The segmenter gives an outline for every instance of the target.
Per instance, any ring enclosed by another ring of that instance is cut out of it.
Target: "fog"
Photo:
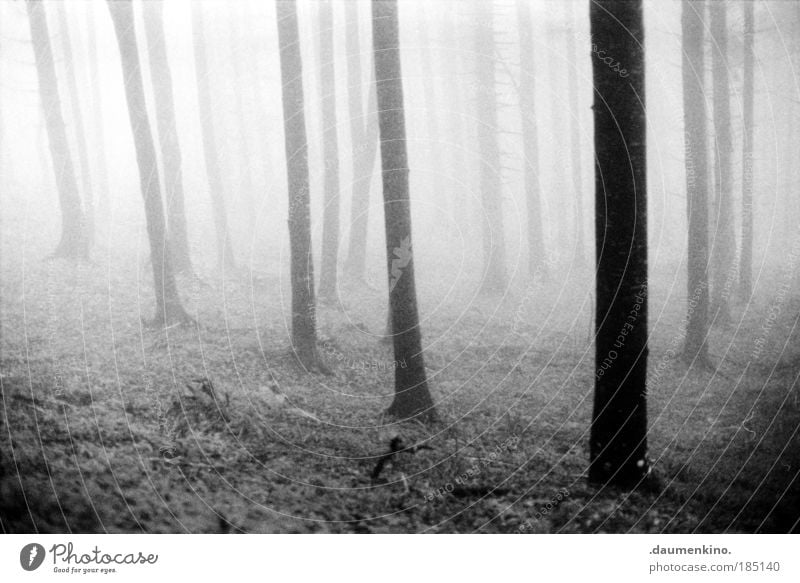
[[[587,532],[602,528],[580,522],[591,503],[581,498],[593,390],[603,361],[596,334],[606,316],[597,311],[598,258],[608,242],[595,234],[598,217],[595,117],[597,63],[617,73],[622,84],[637,75],[630,57],[593,36],[589,2],[456,0],[398,2],[399,47],[411,217],[408,247],[387,242],[387,187],[385,122],[378,123],[371,1],[296,1],[302,71],[290,72],[302,85],[310,202],[312,344],[319,352],[310,365],[298,347],[298,314],[292,266],[289,147],[276,1],[170,0],[159,10],[171,79],[154,73],[172,91],[178,160],[168,161],[154,82],[152,39],[145,33],[144,2],[132,2],[141,78],[157,161],[156,172],[144,177],[119,45],[107,2],[0,2],[0,267],[2,343],[6,474],[22,475],[8,464],[15,432],[39,432],[40,453],[67,480],[84,466],[37,429],[36,415],[67,428],[88,425],[86,464],[106,465],[66,503],[80,509],[93,500],[100,507],[84,523],[79,510],[55,520],[47,509],[20,519],[8,503],[0,516],[5,531],[50,530],[177,531],[173,503],[156,496],[146,519],[138,506],[118,520],[119,502],[101,483],[130,450],[102,458],[97,446],[111,433],[139,448],[142,434],[150,457],[207,463],[209,454],[242,451],[283,477],[272,498],[255,502],[206,477],[163,478],[153,490],[189,487],[189,531],[274,531],[343,530],[338,517],[288,499],[289,484],[335,489],[361,487],[325,464],[354,464],[365,477],[398,429],[385,413],[412,353],[427,380],[439,425],[402,434],[406,444],[431,443],[435,453],[384,486],[385,495],[426,498],[449,480],[441,465],[485,437],[492,448],[510,435],[523,442],[485,477],[491,487],[526,467],[553,493],[566,486],[575,502],[533,529]],[[689,239],[687,192],[689,158],[684,103],[682,13],[704,2],[643,1],[646,170],[646,200],[647,382],[650,455],[665,484],[681,489],[690,509],[662,496],[663,522],[650,531],[783,532],[797,528],[798,475],[797,326],[800,205],[798,166],[800,11],[796,3],[766,0],[754,3],[752,140],[747,151],[745,3],[727,1],[723,44],[704,17],[703,70],[693,72],[703,87],[707,164],[708,258],[704,279],[712,297],[706,330],[708,358],[680,358],[687,326]],[[64,173],[73,172],[88,241],[86,254],[64,254]],[[456,519],[462,500],[440,502],[441,515],[418,514],[401,525],[376,520],[375,531],[416,532],[444,520],[443,532],[466,532],[479,526]],[[60,100],[46,94],[32,38],[31,9],[45,12]],[[169,295],[154,279],[162,271],[174,277],[185,318],[163,317],[155,298]],[[37,466],[19,482],[44,507],[65,495],[44,485]],[[56,108],[60,111],[69,149],[54,163],[52,129],[45,118]],[[717,508],[703,515],[697,489],[718,465]],[[143,196],[162,208],[160,250],[153,254]],[[182,269],[172,247],[177,221],[185,221],[190,266]],[[390,510],[360,493],[356,506],[368,522]],[[209,411],[178,414],[177,402],[199,403],[201,388],[214,397]],[[712,88],[727,72],[727,119]],[[174,214],[175,168],[179,171],[185,216]],[[280,460],[261,450],[273,442],[294,448]],[[412,298],[419,324],[404,320],[410,307],[389,293]],[[187,444],[196,432],[231,444]],[[48,412],[12,408],[29,396]],[[408,328],[420,337],[421,353],[404,344]],[[326,215],[331,229],[332,260],[324,256]],[[325,270],[334,275],[334,295],[324,292]],[[411,284],[398,275],[409,264],[413,237]],[[745,177],[752,177],[752,205],[746,199]],[[360,189],[369,196],[362,209],[355,203]],[[213,410],[229,407],[219,427]],[[752,210],[752,241],[747,236],[747,210]],[[636,161],[619,164],[620,176]]]

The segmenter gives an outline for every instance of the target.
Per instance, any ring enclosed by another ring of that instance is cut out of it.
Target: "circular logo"
[[[32,571],[41,566],[45,558],[45,550],[42,545],[35,543],[30,543],[23,547],[20,553],[20,563],[23,569],[27,571]]]

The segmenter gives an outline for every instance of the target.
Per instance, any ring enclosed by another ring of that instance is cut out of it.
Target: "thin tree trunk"
[[[252,238],[254,234],[256,214],[254,188],[251,171],[248,130],[247,109],[244,98],[246,89],[243,62],[246,57],[245,51],[239,50],[239,40],[243,38],[238,13],[232,16],[229,28],[230,36],[230,45],[232,53],[232,64],[236,102],[235,115],[237,124],[238,140],[239,180],[239,188],[242,193],[242,201],[245,206],[248,228],[248,237]]]
[[[95,170],[97,199],[98,207],[97,211],[101,218],[101,225],[109,215],[110,209],[108,171],[108,164],[105,152],[106,143],[104,130],[105,126],[104,105],[102,85],[99,76],[99,61],[97,49],[97,36],[95,28],[95,10],[93,4],[87,4],[86,9],[86,20],[88,43],[89,81],[91,88],[93,108],[93,121],[92,125],[95,145],[94,150],[96,165]]]
[[[533,278],[537,274],[546,279],[544,256],[544,245],[542,233],[542,220],[540,194],[538,133],[535,103],[535,77],[533,33],[530,4],[524,0],[516,0],[516,7],[519,31],[520,55],[520,76],[519,93],[522,127],[524,185],[528,219],[528,262],[529,276]]]
[[[454,145],[449,149],[451,153],[451,163],[450,170],[455,179],[450,181],[451,194],[448,198],[451,205],[450,212],[455,222],[463,228],[469,228],[470,219],[469,198],[463,195],[464,185],[470,181],[466,174],[468,170],[465,160],[465,152],[470,147],[464,122],[466,118],[464,106],[466,90],[463,85],[463,79],[465,67],[463,55],[460,48],[460,41],[456,36],[456,27],[452,20],[448,20],[444,25],[445,45],[449,48],[451,59],[449,70],[449,79],[445,86],[449,112],[448,119],[448,134]],[[449,5],[452,12],[457,12],[459,5],[457,0]]]
[[[228,224],[224,185],[219,165],[216,137],[213,120],[212,98],[209,83],[202,10],[202,2],[193,2],[191,6],[196,77],[201,130],[205,164],[213,210],[216,233],[218,267],[224,270],[235,270],[235,264]]]
[[[578,94],[578,64],[584,57],[585,53],[578,50],[576,36],[574,2],[569,2],[564,5],[569,24],[567,34],[568,55],[573,59],[574,67],[568,70],[569,120],[571,159],[571,170],[573,189],[573,200],[575,211],[576,253],[575,257],[580,265],[584,265],[586,260],[584,232],[585,228],[583,214],[583,187],[580,130],[580,114]]]
[[[168,244],[172,265],[177,273],[192,273],[192,268],[185,212],[181,153],[176,123],[172,76],[166,48],[166,43],[162,20],[163,2],[155,0],[143,3],[144,26],[147,38],[151,80],[154,96],[158,132],[165,180]]]
[[[338,265],[339,223],[340,208],[339,201],[339,160],[336,115],[335,76],[333,32],[333,13],[331,0],[322,0],[319,4],[320,76],[319,90],[321,94],[324,161],[324,196],[323,229],[319,296],[320,301],[329,303],[335,300],[338,287],[337,269]]]
[[[86,228],[86,240],[90,253],[94,240],[94,197],[92,179],[89,162],[88,146],[84,126],[81,102],[75,70],[71,40],[64,2],[56,2],[55,7],[55,12],[58,23],[64,64],[64,69],[74,125],[74,129],[81,180],[84,208],[84,217]]]
[[[409,194],[409,174],[406,143],[404,107],[396,0],[377,0],[372,3],[372,18],[375,72],[378,102],[383,188],[384,196],[387,258],[395,363],[395,397],[387,413],[402,419],[417,418],[425,420],[435,419],[436,414],[427,383],[422,350],[416,294],[411,232],[411,220]]]
[[[709,6],[711,35],[713,43],[712,52],[714,141],[716,149],[715,182],[715,230],[713,234],[711,255],[712,279],[711,309],[714,316],[726,321],[730,320],[730,293],[735,290],[736,276],[732,178],[732,149],[730,105],[730,87],[728,75],[727,23],[725,2],[711,2]]]
[[[350,119],[353,174],[351,192],[351,221],[348,253],[345,263],[345,271],[350,278],[358,282],[363,281],[365,277],[367,240],[368,236],[370,188],[377,154],[378,136],[377,108],[374,75],[371,74],[368,90],[368,105],[365,116],[363,105],[363,94],[358,19],[358,2],[346,2],[345,7],[346,29],[345,46],[347,54],[348,103]]]
[[[302,62],[295,0],[276,0],[281,71],[286,160],[288,181],[290,254],[292,293],[292,344],[297,358],[307,370],[319,370],[321,365],[316,343],[316,311],[311,241],[309,175],[302,75]]]
[[[688,224],[687,307],[687,326],[684,350],[685,357],[691,362],[708,363],[707,345],[709,300],[708,277],[709,260],[708,239],[708,156],[706,148],[706,108],[704,82],[705,67],[704,48],[704,20],[703,16],[705,0],[684,0],[682,8],[682,64],[686,189]]]
[[[646,373],[647,367],[647,273],[646,140],[644,35],[641,0],[594,0],[590,5],[592,41],[625,64],[630,76],[623,78],[599,59],[593,59],[595,151],[596,166],[595,191],[597,279],[596,286],[596,374],[594,408],[591,428],[589,481],[601,485],[610,483],[626,487],[636,486],[649,472],[647,453]]]
[[[502,204],[502,189],[499,177],[500,165],[500,153],[497,134],[498,120],[495,87],[495,47],[493,35],[494,31],[492,6],[482,0],[478,0],[476,6],[478,13],[475,42],[477,98],[477,141],[480,163],[480,186],[482,207],[485,217],[483,221],[483,250],[484,270],[480,293],[487,294],[501,293],[506,287],[505,244]]]
[[[744,2],[744,53],[743,76],[743,127],[742,194],[742,223],[740,269],[740,296],[745,300],[749,300],[753,290],[752,277],[753,225],[753,170],[754,166],[753,155],[754,130],[753,123],[753,84],[754,38],[754,8],[752,2]]]
[[[156,303],[156,324],[167,325],[190,320],[181,305],[167,250],[167,242],[155,147],[147,112],[133,14],[132,3],[128,0],[108,0],[108,6],[113,22],[120,54],[123,79],[130,123],[135,145],[141,190],[144,201],[154,280]]]
[[[88,259],[88,245],[85,220],[82,208],[75,171],[71,155],[61,108],[61,102],[55,69],[46,15],[41,0],[27,0],[26,4],[35,59],[42,107],[46,125],[49,146],[62,215],[62,231],[60,241],[53,256],[75,259]]]

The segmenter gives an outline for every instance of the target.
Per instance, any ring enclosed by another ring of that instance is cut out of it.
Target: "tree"
[[[226,206],[224,198],[224,185],[219,165],[216,137],[213,121],[213,112],[211,92],[209,84],[204,30],[202,12],[202,2],[192,2],[191,9],[196,78],[203,150],[210,195],[213,209],[217,243],[217,254],[218,266],[222,269],[236,269],[228,225]]]
[[[164,184],[166,199],[168,250],[175,273],[191,273],[192,269],[184,204],[182,160],[176,122],[171,70],[166,50],[166,43],[162,20],[163,2],[155,0],[143,3],[143,15],[148,48],[151,82],[153,89],[158,132],[164,175]]]
[[[531,277],[545,269],[541,206],[540,196],[538,134],[534,95],[535,85],[535,77],[533,31],[529,3],[524,0],[516,0],[516,8],[519,32],[520,56],[520,74],[519,91],[523,152],[524,187],[527,206],[528,264],[529,273]]]
[[[86,23],[88,43],[89,77],[92,99],[94,120],[92,125],[94,136],[96,165],[95,170],[98,206],[98,213],[103,217],[108,217],[109,207],[109,201],[108,170],[104,144],[105,144],[104,130],[105,124],[103,93],[99,75],[99,61],[97,49],[97,37],[95,29],[95,11],[94,4],[88,4],[86,8]]]
[[[323,0],[319,3],[320,43],[320,88],[322,107],[323,141],[324,161],[324,200],[320,287],[319,292],[320,300],[326,302],[334,302],[338,286],[337,277],[339,234],[339,161],[336,114],[335,72],[333,34],[333,12],[330,0]]]
[[[421,340],[415,284],[409,193],[409,172],[407,154],[398,21],[396,0],[375,0],[372,5],[373,44],[379,118],[382,175],[389,289],[395,363],[395,397],[387,413],[402,419],[418,418],[422,420],[435,420],[436,414],[427,383]]]
[[[716,46],[712,48],[713,110],[714,143],[716,148],[714,180],[715,190],[714,208],[715,216],[711,250],[712,287],[711,294],[711,310],[713,315],[725,321],[730,320],[730,296],[735,280],[735,245],[732,180],[732,146],[729,83],[727,57],[728,52],[727,11],[726,2],[713,2],[709,3],[711,37]]]
[[[752,275],[753,221],[753,149],[754,134],[753,121],[753,73],[754,51],[754,8],[752,2],[744,2],[744,52],[743,75],[743,119],[742,186],[742,222],[740,266],[740,294],[743,299],[748,300],[753,292]]]
[[[351,224],[347,257],[345,261],[345,271],[352,280],[364,281],[368,230],[370,186],[377,152],[378,136],[377,109],[374,79],[370,79],[368,87],[368,106],[365,114],[363,106],[363,89],[361,77],[361,59],[358,20],[358,2],[345,2],[346,31],[345,44],[347,56],[347,69],[348,101],[352,149]]]
[[[682,8],[682,67],[685,165],[688,226],[687,304],[687,325],[684,354],[689,361],[704,364],[708,362],[707,347],[709,298],[708,281],[709,255],[708,246],[708,156],[706,148],[706,110],[704,84],[705,64],[703,44],[705,28],[703,14],[705,0],[684,0]]]
[[[62,229],[60,241],[53,255],[71,259],[88,259],[88,244],[85,220],[74,167],[71,155],[61,108],[61,102],[52,51],[46,15],[41,0],[27,0],[26,4],[37,72],[41,104],[44,115],[53,170],[59,197],[62,219]]]
[[[121,61],[122,74],[130,123],[135,146],[141,191],[143,196],[154,281],[156,304],[156,323],[165,326],[190,320],[181,304],[167,248],[166,232],[155,147],[147,112],[131,0],[107,0],[114,27]]]
[[[77,79],[73,61],[73,57],[71,41],[65,6],[63,2],[57,2],[55,6],[55,12],[58,23],[69,99],[74,123],[74,128],[80,172],[84,205],[87,245],[90,252],[94,237],[94,211],[92,178],[89,163],[89,156]]]
[[[325,370],[317,351],[315,290],[311,241],[309,175],[302,75],[302,62],[295,0],[276,0],[282,89],[282,94],[289,205],[290,264],[292,291],[292,348],[300,362],[308,371]]]
[[[567,47],[569,58],[573,59],[573,68],[568,70],[569,120],[571,158],[571,172],[573,187],[573,201],[575,206],[576,258],[580,265],[584,265],[585,261],[584,220],[583,215],[583,185],[581,155],[580,124],[580,111],[578,103],[578,90],[577,86],[578,74],[578,63],[582,57],[582,53],[578,50],[575,27],[574,2],[564,4],[567,18],[571,25],[567,31]]]
[[[477,142],[480,161],[480,187],[482,208],[485,215],[482,234],[484,268],[481,292],[485,294],[501,293],[506,286],[505,246],[500,175],[500,153],[497,134],[498,122],[496,93],[495,50],[492,6],[488,3],[480,0],[477,3],[478,14],[475,39],[477,99]]]
[[[594,0],[590,6],[592,42],[627,64],[628,76],[624,78],[601,60],[593,59],[595,149],[596,259],[596,362],[597,368],[593,414],[591,427],[589,480],[593,483],[633,487],[649,473],[647,454],[646,368],[647,364],[647,271],[646,142],[644,36],[641,0]]]

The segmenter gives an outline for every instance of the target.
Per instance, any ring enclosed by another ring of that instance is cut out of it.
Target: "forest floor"
[[[304,373],[288,350],[287,283],[276,276],[237,272],[221,280],[181,279],[186,305],[198,324],[159,330],[142,325],[152,314],[152,290],[147,265],[115,260],[116,269],[43,260],[3,276],[2,414],[0,420],[0,519],[4,531],[85,532],[782,532],[797,530],[800,513],[800,409],[797,376],[800,371],[799,300],[785,296],[769,329],[763,323],[774,298],[736,308],[733,321],[716,326],[709,344],[716,369],[691,370],[678,356],[685,303],[680,281],[651,286],[650,322],[649,447],[660,492],[599,491],[587,485],[588,433],[592,405],[594,348],[590,338],[591,285],[565,272],[549,285],[522,285],[503,298],[479,299],[470,287],[428,277],[420,290],[429,382],[441,420],[433,424],[395,423],[383,416],[394,391],[391,347],[381,341],[385,320],[386,293],[364,285],[344,287],[341,305],[319,308],[320,350],[333,374]],[[394,437],[424,448],[398,453],[374,477],[376,465]],[[753,353],[760,334],[764,347]]]

